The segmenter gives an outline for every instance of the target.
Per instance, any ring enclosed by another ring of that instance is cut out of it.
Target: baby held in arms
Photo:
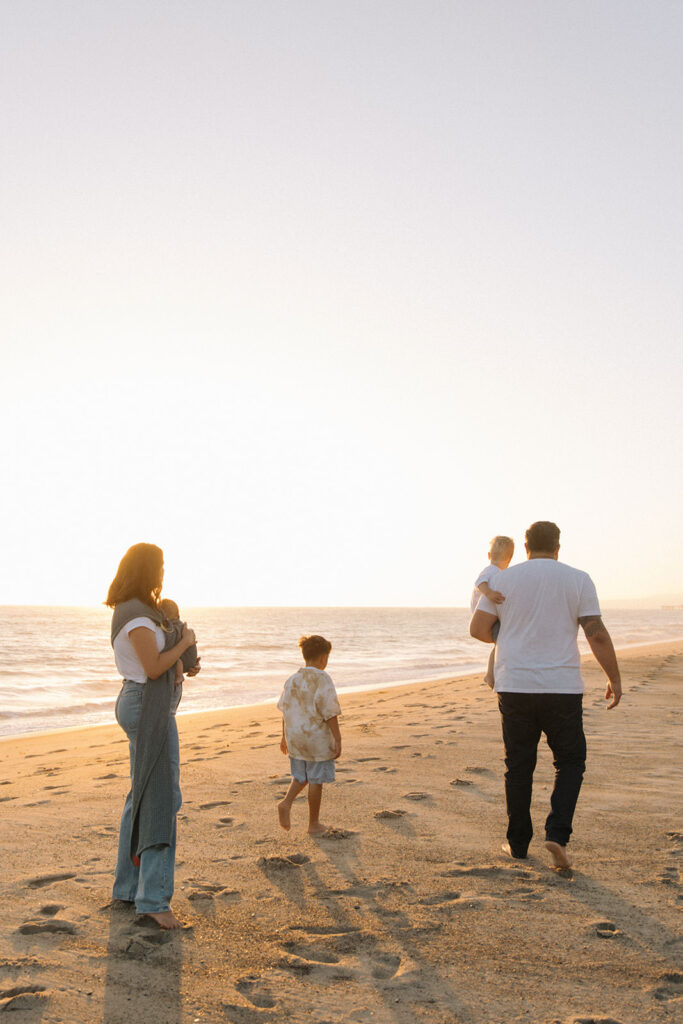
[[[161,625],[165,633],[173,634],[174,642],[178,643],[182,635],[184,623],[180,618],[179,607],[173,600],[166,598],[159,601],[159,609],[165,617],[165,622]],[[176,665],[176,675],[175,682],[177,686],[183,679],[183,673],[195,668],[199,662],[198,652],[196,644],[192,644],[182,655],[180,660]]]
[[[509,565],[514,553],[514,542],[509,536],[497,535],[492,539],[489,552],[489,563],[478,576],[475,582],[471,600],[471,613],[474,614],[480,597],[484,595],[495,604],[502,604],[506,597],[498,590],[494,589],[496,581]],[[495,682],[494,673],[495,645],[491,648],[485,680],[488,686],[493,690]],[[499,622],[494,624],[494,640],[499,628]]]
[[[309,835],[321,835],[329,828],[319,821],[323,784],[335,780],[335,760],[341,755],[341,737],[338,720],[341,711],[332,679],[325,671],[332,645],[322,636],[314,635],[298,640],[306,664],[286,681],[278,706],[283,715],[283,728],[280,748],[283,754],[289,754],[292,779],[287,795],[278,805],[279,822],[283,829],[289,830],[292,804],[299,793],[308,785]]]

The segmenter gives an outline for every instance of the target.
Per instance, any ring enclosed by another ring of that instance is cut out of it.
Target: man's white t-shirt
[[[151,619],[146,617],[139,617],[131,620],[120,630],[115,639],[113,645],[116,666],[122,678],[140,683],[145,683],[147,678],[138,656],[129,638],[129,633],[133,630],[141,627],[149,629],[154,632],[158,651],[162,651],[165,644],[166,636],[160,626]]]
[[[579,617],[601,614],[595,586],[587,573],[550,558],[534,558],[501,572],[495,586],[505,597],[505,601],[497,606],[482,596],[477,610],[496,615],[500,621],[500,631],[497,639],[495,669],[495,691],[529,693],[584,693],[584,683],[580,670],[580,658],[577,639]]]
[[[480,598],[483,596],[478,589],[481,583],[486,583],[494,590],[498,589],[495,581],[503,570],[490,563],[482,570],[475,582],[470,604],[470,609],[473,614],[476,609]]]

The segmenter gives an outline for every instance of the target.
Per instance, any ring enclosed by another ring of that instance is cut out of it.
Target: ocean
[[[339,691],[362,689],[469,673],[484,669],[489,649],[468,637],[469,609],[457,608],[185,608],[182,615],[196,631],[203,672],[186,682],[180,713],[247,705],[278,698],[285,678],[301,663],[296,642],[301,634],[322,633],[334,644],[328,668]],[[109,640],[110,612],[104,608],[0,606],[0,736],[114,722],[113,707],[120,685]],[[683,609],[606,610],[603,617],[617,647],[683,638]],[[580,649],[588,650],[581,634]]]

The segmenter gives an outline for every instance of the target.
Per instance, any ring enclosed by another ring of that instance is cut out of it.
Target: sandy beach
[[[3,922],[0,931],[0,1012],[13,1012],[12,1020],[85,1024],[221,1022],[232,1024],[336,1024],[342,1022],[453,1024],[560,1024],[673,1022],[683,1008],[683,945],[680,929],[683,817],[681,813],[683,642],[623,650],[624,701],[616,711],[605,712],[603,675],[591,659],[585,660],[588,768],[576,816],[572,872],[552,872],[541,840],[552,776],[550,752],[541,746],[534,795],[535,835],[527,862],[510,862],[499,849],[505,836],[502,747],[496,700],[477,676],[342,696],[344,748],[335,785],[325,787],[322,819],[335,828],[328,839],[307,837],[305,798],[296,802],[291,833],[278,828],[276,809],[288,782],[288,760],[279,752],[280,716],[273,705],[179,717],[184,805],[180,813],[175,911],[188,927],[181,933],[162,932],[110,899],[120,809],[127,789],[127,745],[117,725],[0,740],[0,837]]]

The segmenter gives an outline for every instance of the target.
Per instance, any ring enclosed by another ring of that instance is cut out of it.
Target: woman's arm
[[[139,627],[132,629],[128,635],[137,656],[147,677],[153,680],[158,678],[162,675],[178,661],[183,652],[195,642],[196,638],[193,630],[184,624],[181,640],[172,648],[166,651],[158,652],[155,632],[145,627]]]

